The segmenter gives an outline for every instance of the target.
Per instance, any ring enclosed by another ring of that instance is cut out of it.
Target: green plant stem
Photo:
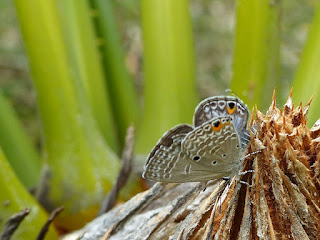
[[[87,0],[71,0],[67,1],[61,0],[59,2],[60,16],[63,21],[64,35],[68,46],[69,55],[77,71],[76,72],[81,80],[85,88],[87,97],[88,97],[93,114],[101,132],[109,145],[114,151],[119,152],[118,138],[109,99],[105,78],[97,45],[94,28],[91,19],[90,9]]]
[[[256,104],[262,109],[266,109],[271,98],[274,88],[278,88],[278,93],[282,92],[279,82],[279,67],[280,31],[280,5],[281,1],[259,0],[236,0],[236,6],[237,11],[236,16],[235,47],[233,61],[233,75],[231,85],[231,89],[246,103],[251,107]]]
[[[8,163],[8,162],[0,147],[0,184],[1,188],[0,195],[0,231],[1,233],[5,223],[10,217],[23,209],[28,208],[31,210],[29,215],[25,218],[11,238],[16,240],[25,239],[35,239],[40,231],[41,227],[44,225],[48,218],[47,214],[42,208],[35,200],[27,191],[24,187],[19,181],[13,170]],[[57,239],[58,237],[53,227],[50,227],[49,231],[46,237],[47,240],[52,239]]]
[[[95,20],[98,35],[102,43],[101,50],[105,70],[107,77],[107,84],[111,100],[113,109],[118,127],[120,142],[123,147],[126,131],[129,126],[137,123],[138,113],[138,104],[135,89],[132,80],[129,75],[127,68],[126,69],[121,43],[119,39],[117,28],[113,14],[112,1],[98,0],[90,0],[92,6],[95,10]]]
[[[4,97],[0,91],[0,124],[1,128],[0,135],[0,145],[7,156],[12,167],[16,173],[22,183],[28,188],[35,187],[39,180],[41,164],[40,159],[30,140],[25,133],[14,111]]]
[[[48,206],[65,206],[63,213],[59,215],[56,224],[68,229],[77,228],[95,216],[98,206],[106,193],[110,189],[119,169],[119,161],[115,154],[109,149],[98,129],[87,100],[81,81],[75,73],[77,68],[68,56],[67,46],[64,39],[56,1],[52,0],[41,1],[31,0],[27,1],[21,0],[14,0],[30,64],[33,80],[37,94],[37,99],[41,114],[44,129],[47,154],[47,160],[49,167],[49,179],[45,186],[48,195],[44,202]]]
[[[308,123],[311,127],[316,120],[320,118],[319,112],[320,96],[320,64],[319,66],[320,58],[320,5],[317,6],[314,17],[313,22],[309,31],[308,37],[302,54],[300,62],[294,77],[293,86],[293,98],[295,102],[303,102],[305,105],[313,94],[314,96],[313,101],[311,105],[310,109],[308,113]]]
[[[194,45],[192,35],[192,30],[188,0],[155,0],[151,1],[147,0],[141,0],[144,53],[144,105],[143,118],[139,129],[137,141],[137,153],[146,155],[156,143],[161,136],[170,128],[179,123],[191,123],[195,106],[197,102],[197,95],[195,89],[195,72]],[[145,158],[141,161],[145,164]]]

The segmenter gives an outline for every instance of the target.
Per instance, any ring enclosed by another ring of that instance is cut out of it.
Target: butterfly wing
[[[225,116],[232,116],[234,126],[239,136],[240,141],[241,149],[244,149],[250,141],[250,135],[247,129],[247,125],[249,116],[249,112],[248,108],[238,97],[232,96],[215,96],[206,99],[199,103],[195,110],[193,122],[195,127],[197,127],[210,120],[216,117]]]
[[[143,175],[144,178],[154,181],[165,182],[173,182],[177,183],[184,182],[195,182],[212,180],[233,175],[239,167],[240,161],[240,154],[239,139],[233,124],[231,117],[219,117],[211,120],[194,129],[188,125],[179,125],[165,133],[158,143],[150,153]]]
[[[235,175],[239,169],[241,162],[241,156],[242,152],[240,146],[240,141],[231,117],[216,117],[196,128],[192,131],[188,133],[182,142],[182,151],[186,156],[190,163],[190,175],[196,174],[204,169],[211,172],[211,179],[218,178],[227,177]]]
[[[170,170],[175,167],[180,158],[181,147],[181,143],[183,139],[189,132],[193,130],[193,126],[182,124],[177,126],[166,132],[158,142],[149,155],[142,176],[147,179],[155,181],[170,181],[171,177]]]
[[[192,165],[197,165],[196,163],[191,161],[186,154],[181,151],[181,144],[183,140],[187,134],[193,131],[193,126],[182,124],[184,125],[179,125],[170,130],[165,133],[150,153],[142,175],[143,178],[154,181],[165,182],[179,183],[188,182],[196,182],[209,180],[213,179],[210,169],[200,166],[191,174],[190,170],[196,168]]]

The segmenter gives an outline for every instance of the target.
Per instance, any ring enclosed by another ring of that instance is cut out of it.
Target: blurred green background
[[[234,41],[234,30],[235,12],[233,0],[191,0],[196,53],[197,77],[197,84],[201,99],[210,96],[224,94],[224,90],[228,88],[231,77],[232,54]],[[14,7],[12,0],[1,0],[0,7],[0,86],[4,94],[9,100],[16,111],[28,134],[39,148],[41,145],[40,120],[36,108],[35,93],[32,87],[26,58]],[[297,66],[302,48],[305,42],[314,11],[315,0],[302,1],[298,0],[284,0],[281,18],[282,41],[281,46],[281,79],[286,87],[284,91],[288,92],[291,87],[292,77]],[[142,53],[141,32],[139,21],[139,2],[135,0],[116,0],[114,5],[117,22],[126,57],[126,62],[134,81],[140,97],[142,96]]]

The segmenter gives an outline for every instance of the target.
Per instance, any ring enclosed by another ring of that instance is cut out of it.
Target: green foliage
[[[194,109],[197,102],[197,96],[195,88],[195,66],[193,41],[189,5],[189,0],[158,0],[152,1],[146,0],[142,0],[141,5],[144,52],[144,108],[137,141],[137,153],[145,156],[151,149],[164,132],[178,123],[191,123]]]
[[[279,75],[280,39],[280,1],[275,1],[271,4],[269,0],[238,0],[236,4],[237,8],[235,39],[235,47],[233,59],[233,76],[231,85],[231,89],[252,108],[256,104],[259,108],[266,109],[271,99],[272,93],[275,87],[280,94],[281,90]]]
[[[91,16],[92,11],[87,0],[67,0],[69,1],[60,0],[58,4],[61,21],[62,19],[63,34],[67,46],[68,56],[72,65],[74,72],[81,81],[85,89],[86,94],[86,98],[88,98],[92,112],[100,131],[108,144],[114,151],[119,152],[119,148],[118,135],[112,112],[110,99],[103,69],[101,58],[97,44],[94,27]]]
[[[121,145],[123,146],[127,128],[132,124],[137,124],[138,116],[138,106],[137,97],[132,80],[125,65],[122,49],[118,35],[117,27],[114,19],[112,2],[103,0],[90,0],[94,10],[96,11],[95,20],[98,36],[102,43],[101,47],[102,61],[105,70],[107,82],[106,81],[111,99],[114,116],[118,130]]]
[[[317,10],[316,10],[312,25],[310,29],[307,41],[300,61],[299,66],[295,74],[293,85],[293,98],[298,104],[301,100],[305,105],[313,94],[314,96],[308,115],[309,119],[308,123],[311,127],[320,117],[318,107],[320,103],[320,38],[320,6],[318,6]]]
[[[61,217],[79,213],[80,217],[73,217],[74,221],[70,221],[71,227],[78,227],[87,221],[86,217],[92,217],[104,196],[110,189],[119,169],[119,161],[117,157],[105,143],[95,121],[79,76],[83,76],[78,71],[79,62],[72,62],[74,55],[70,57],[67,44],[63,36],[62,20],[59,16],[59,12],[55,0],[45,1],[46,2],[16,0],[15,2],[19,19],[22,24],[21,27],[28,56],[31,60],[30,65],[37,94],[37,98],[41,114],[44,129],[48,169],[48,182],[42,182],[42,188],[46,188],[48,195],[46,200],[42,199],[46,205],[55,206],[65,205],[65,209]]]
[[[1,188],[0,195],[0,234],[5,223],[12,215],[17,213],[23,209],[28,208],[30,209],[30,213],[22,222],[17,230],[12,237],[12,239],[20,240],[25,239],[36,239],[37,236],[41,228],[46,222],[48,218],[47,214],[31,195],[27,191],[17,178],[13,170],[8,163],[6,158],[1,149],[0,150],[0,184]],[[51,226],[46,238],[48,240],[53,239],[57,239],[57,234]]]
[[[22,183],[28,188],[35,187],[39,180],[40,174],[40,165],[41,167],[40,159],[37,153],[29,139],[25,134],[23,129],[15,113],[0,91],[0,124],[1,128],[0,135],[0,145],[10,161],[12,167]]]

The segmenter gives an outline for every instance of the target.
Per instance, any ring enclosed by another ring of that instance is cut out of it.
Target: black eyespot
[[[216,160],[211,163],[214,165],[218,162]]]
[[[236,147],[239,148],[239,144],[237,144]]]
[[[229,102],[228,105],[229,108],[232,109],[235,107],[235,103],[233,102]]]
[[[228,155],[225,153],[223,153],[222,156],[224,158]]]
[[[194,155],[193,160],[198,161],[200,158],[200,156],[195,156]]]
[[[220,121],[216,121],[214,124],[214,127],[218,127],[220,123]]]

